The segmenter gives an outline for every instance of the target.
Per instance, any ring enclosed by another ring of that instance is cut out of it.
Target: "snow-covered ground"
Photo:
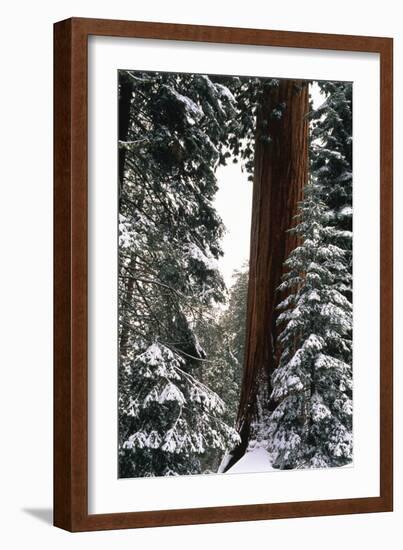
[[[273,471],[280,471],[272,467],[272,459],[269,453],[262,447],[256,447],[246,452],[244,456],[228,470],[224,473],[230,474],[239,473],[253,473]],[[339,466],[338,468],[351,468],[355,465],[351,462],[343,466]],[[223,464],[220,468],[226,464],[223,460]]]
[[[275,470],[272,466],[270,454],[262,447],[257,447],[252,450],[246,452],[244,456],[229,469],[226,473],[242,473],[265,472]]]

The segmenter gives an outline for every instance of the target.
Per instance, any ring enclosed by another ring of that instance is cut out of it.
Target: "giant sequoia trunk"
[[[226,469],[230,468],[244,453],[248,444],[251,422],[256,414],[257,397],[259,384],[268,384],[266,395],[271,393],[270,378],[276,364],[274,345],[276,340],[275,309],[279,300],[276,290],[280,283],[283,270],[283,264],[289,253],[295,246],[295,236],[286,232],[292,225],[292,218],[296,214],[297,204],[302,197],[302,191],[308,176],[308,84],[302,81],[282,80],[277,88],[270,87],[264,88],[256,125],[254,179],[247,319],[247,324],[243,378],[237,422],[237,428],[241,435],[241,443],[232,453],[232,457]]]

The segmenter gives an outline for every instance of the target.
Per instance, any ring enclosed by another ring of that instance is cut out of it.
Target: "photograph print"
[[[118,335],[118,478],[128,478],[206,474],[229,474],[352,466],[353,456],[352,281],[352,83],[255,77],[118,70],[118,296],[119,312]]]

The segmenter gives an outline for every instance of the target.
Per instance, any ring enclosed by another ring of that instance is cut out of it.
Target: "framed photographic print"
[[[55,24],[54,308],[54,524],[61,528],[78,531],[390,511],[392,504],[392,39],[382,38],[74,18]]]

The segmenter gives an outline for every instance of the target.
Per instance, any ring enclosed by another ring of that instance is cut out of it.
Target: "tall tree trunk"
[[[119,78],[118,84],[119,86],[118,121],[118,137],[119,141],[127,141],[130,122],[130,114],[132,91],[133,89],[132,84],[127,75],[123,70],[118,72]],[[119,147],[118,152],[118,170],[119,192],[119,198],[121,198],[123,187],[125,165],[126,149],[122,147]]]
[[[125,142],[128,138],[131,115],[131,100],[133,87],[128,75],[123,71],[118,71],[119,96],[118,109],[118,139]],[[124,189],[124,177],[126,158],[126,149],[118,147],[118,185],[119,211],[123,199]],[[126,356],[129,337],[129,318],[122,327],[119,346],[119,357]],[[128,305],[131,301],[133,292],[134,282],[133,278],[128,278],[127,285],[125,291],[125,300]],[[134,271],[136,259],[132,252],[130,252],[131,258],[129,268]],[[119,266],[119,274],[121,271],[120,264]]]
[[[308,85],[305,81],[282,80],[278,87],[265,87],[257,117],[255,144],[254,180],[253,199],[246,338],[243,379],[237,421],[237,427],[241,436],[241,443],[232,453],[232,458],[228,465],[227,470],[244,454],[248,444],[251,422],[256,412],[256,401],[259,384],[268,383],[268,396],[271,392],[270,377],[276,365],[274,345],[276,339],[275,310],[278,303],[278,294],[276,290],[280,283],[285,259],[296,244],[295,236],[286,232],[292,225],[292,218],[296,214],[297,204],[302,197],[302,192],[308,176]],[[284,107],[282,117],[278,117],[279,111]]]

